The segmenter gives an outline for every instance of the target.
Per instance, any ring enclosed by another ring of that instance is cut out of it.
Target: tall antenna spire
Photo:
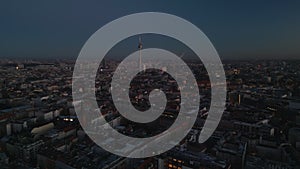
[[[142,58],[141,53],[142,47],[141,36],[139,36],[139,42],[138,46],[139,52],[139,70],[142,71]]]

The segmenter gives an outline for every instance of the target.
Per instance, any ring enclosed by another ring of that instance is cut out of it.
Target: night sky
[[[193,23],[201,29],[208,37],[212,42],[220,55],[222,59],[292,59],[300,58],[300,1],[263,1],[261,0],[244,2],[240,1],[201,1],[197,0],[191,1],[171,1],[153,0],[149,1],[135,0],[127,1],[123,0],[117,1],[94,1],[72,0],[65,1],[61,0],[41,1],[11,1],[0,2],[0,58],[70,58],[76,58],[81,48],[87,39],[97,30],[107,23],[122,16],[139,12],[164,12],[179,16]]]

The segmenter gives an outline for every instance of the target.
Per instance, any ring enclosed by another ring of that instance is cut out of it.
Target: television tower
[[[142,47],[141,36],[139,36],[139,42],[138,46],[139,52],[139,70],[142,71],[142,58],[141,53]]]

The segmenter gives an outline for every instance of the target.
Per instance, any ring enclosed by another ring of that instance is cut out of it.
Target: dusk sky
[[[122,16],[139,12],[164,12],[179,16],[191,22],[200,28],[208,37],[214,45],[219,54],[222,59],[297,59],[300,55],[300,1],[263,1],[261,0],[244,2],[236,1],[201,1],[197,0],[191,1],[144,1],[140,0],[122,1],[91,1],[73,0],[63,1],[59,0],[47,1],[29,1],[6,1],[0,3],[0,58],[52,58],[56,59],[65,58],[76,58],[81,48],[87,39],[96,31],[107,23]],[[145,39],[145,46],[147,42]]]

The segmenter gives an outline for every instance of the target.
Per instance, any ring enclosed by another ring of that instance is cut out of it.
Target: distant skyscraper
[[[139,69],[141,72],[142,68],[142,58],[141,54],[142,46],[141,37],[139,37],[139,42],[138,46],[139,52]]]

